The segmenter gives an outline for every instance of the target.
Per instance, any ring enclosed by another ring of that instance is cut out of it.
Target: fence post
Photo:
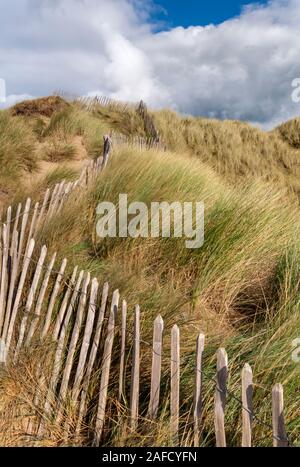
[[[54,342],[58,339],[62,324],[63,324],[65,313],[66,312],[71,294],[74,289],[74,285],[76,284],[76,278],[78,270],[78,266],[75,266],[70,280],[67,284],[66,291],[62,302],[57,315],[54,327],[52,338]]]
[[[284,403],[283,388],[281,384],[277,384],[273,387],[272,394],[272,410],[273,432],[273,447],[288,447],[288,443],[285,426],[284,415],[283,410],[284,412]]]
[[[174,325],[171,332],[171,394],[170,399],[171,421],[171,436],[175,447],[178,443],[179,433],[179,407],[180,385],[180,332],[178,326]]]
[[[111,140],[108,134],[103,137],[104,142],[103,153],[102,167],[103,169],[106,167],[108,160],[111,148]]]
[[[3,247],[2,260],[1,286],[0,289],[0,331],[2,330],[2,326],[5,318],[5,304],[6,306],[5,300],[7,287],[8,277],[7,279],[8,273],[7,269],[8,259],[8,251],[9,247],[8,242],[8,229],[6,224],[4,224],[2,230]]]
[[[18,256],[18,260],[19,262],[22,254],[22,251],[26,228],[30,210],[31,203],[31,199],[29,197],[26,202],[22,218],[21,228],[19,242]],[[32,239],[29,239],[29,243],[31,240]]]
[[[200,428],[202,412],[202,361],[204,349],[205,341],[205,336],[202,334],[200,334],[197,339],[196,350],[196,357],[195,380],[194,403],[194,446],[199,448],[200,442]]]
[[[130,409],[131,421],[130,425],[132,430],[135,431],[137,427],[138,422],[139,400],[139,389],[140,367],[140,309],[137,305],[135,309],[134,326],[134,341],[133,345],[132,366],[131,382],[130,401]]]
[[[37,218],[39,206],[39,205],[38,201],[35,205],[33,214],[30,225],[29,230],[28,236],[27,237],[27,241],[25,249],[25,256],[27,253],[28,248],[30,240],[30,239],[34,237],[34,230]]]
[[[41,334],[42,340],[46,336],[48,331],[51,324],[52,315],[53,307],[54,309],[56,299],[59,292],[60,287],[66,267],[67,263],[67,259],[65,257],[63,260],[58,274],[56,280],[51,296],[47,311],[43,329]]]
[[[127,304],[125,300],[124,299],[122,303],[122,307],[121,330],[121,342],[120,363],[119,384],[119,401],[121,402],[124,397],[124,379],[125,359],[126,337],[126,328],[127,308]]]
[[[226,399],[227,388],[226,386],[227,382],[228,368],[228,358],[225,349],[222,348],[217,351],[217,377],[215,395],[215,427],[216,443],[217,447],[226,447],[226,439],[224,422],[224,418]]]
[[[18,231],[18,225],[21,212],[22,206],[21,202],[20,204],[19,202],[16,213],[14,220],[13,230],[12,235],[12,239],[16,234],[17,229]],[[12,248],[14,247],[11,243]],[[12,254],[11,252],[11,256],[13,256]]]
[[[42,205],[37,221],[35,231],[39,228],[45,212],[50,196],[50,189],[48,188],[45,193]]]
[[[245,365],[242,371],[242,405],[243,403],[242,412],[242,447],[251,447],[252,437],[252,432],[253,410],[253,379],[252,370],[249,364],[245,364]]]
[[[7,218],[6,222],[7,228],[7,242],[8,248],[9,250],[10,242],[11,224],[12,220],[12,209],[10,205],[7,210]]]
[[[10,282],[8,291],[8,295],[5,314],[5,318],[3,327],[2,332],[2,338],[5,342],[6,338],[9,324],[12,305],[15,288],[18,272],[18,256],[17,258],[18,250],[18,231],[14,229],[11,244],[11,251],[12,269],[10,278]]]
[[[164,324],[162,317],[159,315],[154,322],[153,341],[152,369],[151,380],[151,389],[149,406],[148,411],[148,415],[150,419],[156,418],[158,412],[160,391],[161,371],[162,349],[162,340]]]

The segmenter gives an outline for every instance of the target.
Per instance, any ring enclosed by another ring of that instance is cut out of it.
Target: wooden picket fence
[[[161,151],[166,151],[166,146],[161,142],[156,140],[156,138],[146,138],[138,136],[129,137],[125,135],[118,133],[112,133],[110,136],[113,146],[123,146],[125,145],[133,148],[137,148],[143,150],[155,149]]]
[[[23,206],[20,202],[14,211],[10,206],[0,226],[1,245],[0,256],[0,324],[2,343],[5,342],[5,346],[9,351],[16,317],[22,296],[22,292],[33,252],[35,235],[54,215],[60,212],[67,199],[73,192],[87,187],[98,175],[103,168],[103,156],[95,160],[89,162],[82,172],[78,180],[70,182],[63,181],[55,185],[53,189],[47,189],[41,204],[38,202],[32,205],[32,201],[29,197]],[[30,294],[34,294],[45,258],[47,250],[46,246],[42,251],[35,281]],[[29,312],[32,306],[32,296],[29,296],[27,307]]]
[[[144,122],[144,130],[147,137],[137,136],[127,136],[121,133],[113,132],[109,135],[114,146],[125,145],[132,146],[141,149],[151,149],[153,148],[162,151],[166,151],[166,146],[163,142],[155,126],[154,122],[149,113],[146,104],[142,101],[135,103],[123,102],[102,96],[96,96],[94,97],[79,97],[75,99],[83,108],[90,112],[95,112],[99,107],[105,107],[112,111],[114,110],[121,113],[129,110],[137,112]]]
[[[78,96],[74,99],[72,99],[80,105],[85,109],[90,112],[96,111],[99,106],[107,108],[112,111],[125,112],[128,110],[135,110],[138,104],[130,102],[124,102],[103,96],[83,97]]]
[[[46,265],[47,247],[42,247],[34,268],[28,269],[36,243],[31,238],[17,281],[13,274],[7,282],[9,291],[14,284],[14,299],[10,307],[5,300],[1,316],[1,335],[2,363],[7,367],[17,364],[30,348],[31,344],[42,345],[49,340],[54,344],[51,374],[43,374],[43,362],[40,362],[40,382],[34,395],[33,405],[37,413],[32,413],[26,432],[35,442],[47,435],[47,420],[52,419],[63,424],[64,405],[68,402],[76,411],[76,431],[72,434],[75,439],[79,439],[89,407],[90,384],[96,377],[99,381],[97,410],[94,427],[90,427],[93,446],[100,446],[106,429],[112,415],[106,413],[111,383],[112,360],[119,360],[118,379],[118,399],[120,404],[128,404],[128,429],[138,432],[141,418],[140,407],[144,403],[140,399],[140,382],[144,376],[141,367],[141,348],[145,343],[141,336],[140,307],[136,305],[132,329],[127,328],[127,304],[124,299],[119,312],[120,295],[118,290],[114,291],[108,307],[109,284],[105,283],[100,294],[97,278],[92,279],[89,272],[79,271],[76,266],[70,278],[66,274],[67,259],[63,259],[59,269],[55,267],[56,253],[51,256]],[[152,346],[152,361],[150,395],[146,418],[154,422],[159,416],[161,399],[160,394],[162,379],[162,357],[165,352],[170,353],[170,439],[175,446],[179,444],[180,404],[180,379],[181,371],[180,330],[176,324],[171,330],[171,349],[164,349],[163,338],[165,333],[163,317],[158,316],[154,322]],[[217,447],[226,447],[225,413],[228,394],[227,382],[228,372],[228,361],[225,349],[220,349],[217,353],[214,408],[215,439]],[[193,437],[195,446],[201,446],[203,402],[203,359],[205,336],[200,333],[195,346],[195,362],[193,420]],[[246,364],[242,372],[241,387],[242,446],[251,447],[253,416],[252,400],[253,394],[253,383],[251,367]],[[283,413],[283,388],[278,384],[273,387],[272,398],[273,446],[288,446]],[[128,365],[131,369],[129,395],[126,379]],[[12,259],[17,257],[16,243],[12,253]],[[24,288],[25,277],[30,286]],[[119,337],[120,345],[114,340]]]

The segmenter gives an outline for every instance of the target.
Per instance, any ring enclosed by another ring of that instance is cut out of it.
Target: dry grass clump
[[[44,154],[44,159],[48,160],[52,162],[60,162],[68,160],[73,160],[76,156],[76,148],[73,144],[59,140],[59,139],[54,138],[47,141],[45,145],[43,146],[42,150]]]
[[[33,133],[22,118],[18,117],[11,117],[9,112],[3,111],[0,114],[0,184],[1,190],[10,192],[15,189],[23,172],[26,171],[31,172],[37,169],[38,164],[36,151],[35,150],[35,138]]]
[[[296,118],[296,119],[291,120],[281,125],[276,129],[279,133],[283,140],[287,142],[291,147],[296,149],[300,149],[300,118]]]
[[[53,113],[60,111],[69,107],[71,105],[59,96],[50,96],[48,97],[44,97],[39,99],[29,100],[24,101],[17,104],[11,108],[12,115],[22,115],[27,117],[38,116],[51,117]]]

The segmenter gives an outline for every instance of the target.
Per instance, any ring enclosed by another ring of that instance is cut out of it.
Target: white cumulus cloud
[[[292,102],[292,80],[300,77],[300,0],[272,0],[264,7],[256,5],[246,8],[240,16],[218,25],[209,25],[205,27],[175,28],[158,33],[150,20],[150,12],[153,5],[150,0],[0,0],[0,78],[5,79],[9,104],[23,95],[45,95],[59,89],[78,94],[92,94],[99,93],[113,98],[136,101],[142,98],[153,107],[171,107],[183,113],[221,118],[243,119],[269,127],[300,113],[299,103]]]

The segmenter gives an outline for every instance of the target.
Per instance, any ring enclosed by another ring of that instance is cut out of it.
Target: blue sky
[[[211,23],[218,24],[228,19],[239,15],[243,8],[247,5],[255,3],[266,4],[268,0],[262,0],[255,2],[247,0],[154,0],[155,4],[162,7],[157,9],[153,15],[153,19],[165,22],[163,29],[179,26],[187,27],[191,25],[195,26],[200,25],[206,25]]]

